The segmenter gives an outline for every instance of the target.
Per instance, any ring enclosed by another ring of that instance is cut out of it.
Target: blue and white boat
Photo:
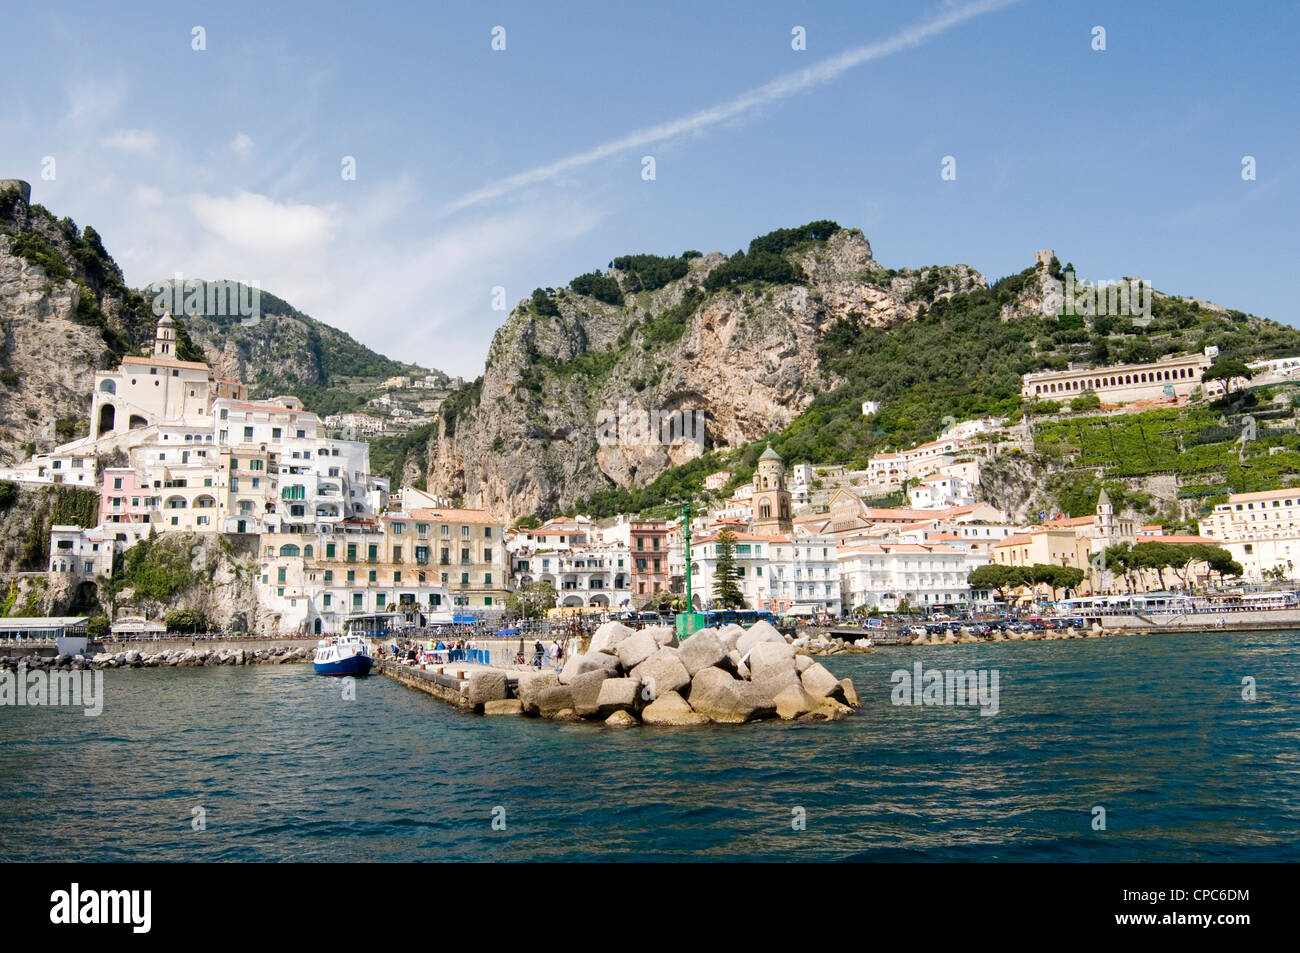
[[[315,672],[320,675],[341,676],[366,676],[370,671],[374,663],[364,638],[358,634],[346,634],[324,638],[318,642],[313,661]]]

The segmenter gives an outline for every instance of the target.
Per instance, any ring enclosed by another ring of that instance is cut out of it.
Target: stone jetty
[[[211,667],[224,665],[277,664],[296,663],[311,661],[315,647],[275,647],[264,649],[227,648],[215,649],[192,648],[188,649],[168,649],[155,653],[133,649],[110,653],[98,653],[89,658],[81,655],[23,656],[0,658],[0,668],[16,670],[21,663],[28,670],[69,670],[129,668],[180,667]]]
[[[858,707],[859,699],[850,679],[838,679],[803,648],[792,645],[776,628],[762,621],[748,629],[733,625],[720,629],[702,629],[679,643],[671,627],[663,626],[635,630],[611,621],[597,629],[585,653],[571,656],[560,670],[520,670],[442,666],[432,670],[384,663],[383,673],[465,710],[490,715],[536,716],[557,721],[591,721],[613,726],[686,726],[712,723],[737,724],[763,719],[822,721],[843,719]]]

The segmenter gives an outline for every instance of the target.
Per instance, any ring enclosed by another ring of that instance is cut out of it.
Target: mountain
[[[0,180],[0,466],[85,434],[94,371],[116,366],[125,355],[138,354],[151,345],[157,320],[154,307],[157,288],[142,292],[127,288],[122,273],[91,226],[83,228],[29,201],[30,186],[16,180]],[[301,397],[309,408],[322,414],[362,408],[381,380],[396,375],[430,376],[447,385],[446,375],[380,356],[344,333],[307,316],[271,293],[261,292],[261,320],[255,323],[206,311],[178,319],[178,357],[209,362],[219,375],[247,380],[255,397],[289,394]]]
[[[290,394],[302,398],[307,407],[322,415],[361,410],[375,383],[394,376],[432,377],[443,387],[451,386],[446,374],[415,365],[398,362],[370,350],[344,332],[316,320],[270,292],[253,290],[237,282],[192,282],[184,289],[174,289],[174,283],[164,280],[150,285],[148,292],[166,303],[183,303],[191,297],[202,308],[197,313],[185,312],[183,318],[190,336],[219,376],[246,380],[254,397]],[[246,304],[257,301],[257,315],[244,317],[230,304],[236,301]],[[209,293],[209,288],[220,288],[221,293]]]
[[[825,221],[763,235],[737,254],[627,255],[558,289],[539,289],[513,311],[493,340],[483,378],[447,399],[428,449],[428,489],[516,517],[582,509],[595,515],[639,511],[698,492],[707,473],[724,466],[733,471],[732,486],[748,476],[767,440],[790,462],[863,464],[873,453],[934,437],[949,422],[987,414],[1019,415],[1022,374],[1082,362],[1142,361],[1217,345],[1225,356],[1245,359],[1300,352],[1300,331],[1196,300],[1155,293],[1149,320],[1109,315],[1042,315],[1045,284],[1075,270],[1047,254],[1023,271],[992,284],[966,264],[895,269],[878,264],[863,233]],[[600,424],[625,405],[629,411],[704,411],[707,419],[703,441],[669,446],[646,440],[617,446],[600,439]],[[868,399],[882,405],[871,419],[860,412]]]

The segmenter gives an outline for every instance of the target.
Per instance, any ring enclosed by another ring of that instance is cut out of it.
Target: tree
[[[99,615],[90,618],[87,623],[87,636],[94,641],[100,641],[109,634],[111,627],[110,621],[107,616]]]
[[[972,589],[994,590],[998,598],[1005,602],[1007,591],[1023,586],[1026,582],[1025,575],[1021,568],[994,563],[978,566],[968,574],[968,583]]]
[[[1077,590],[1086,576],[1085,570],[1071,566],[1054,567],[1054,578],[1051,583],[1054,597],[1057,589],[1068,590]]]
[[[1117,543],[1105,549],[1102,554],[1102,560],[1100,568],[1113,574],[1118,573],[1124,578],[1127,591],[1131,594],[1133,589],[1130,571],[1137,566],[1132,557],[1130,543]]]
[[[553,584],[546,581],[536,581],[529,584],[523,589],[509,594],[506,605],[507,611],[513,618],[526,619],[539,619],[544,618],[548,610],[555,607],[557,600],[557,593]]]
[[[196,609],[178,609],[167,612],[164,617],[164,623],[168,631],[195,633],[208,630],[208,621],[203,611]]]
[[[744,606],[744,598],[737,581],[740,577],[739,569],[736,565],[734,556],[736,537],[730,530],[724,530],[718,537],[716,543],[716,560],[713,578],[713,602],[723,608],[737,608]]]
[[[1237,359],[1220,357],[1214,361],[1204,374],[1203,379],[1207,381],[1218,380],[1224,382],[1225,394],[1230,394],[1233,390],[1233,381],[1238,379],[1249,380],[1253,375],[1253,371],[1243,362]]]

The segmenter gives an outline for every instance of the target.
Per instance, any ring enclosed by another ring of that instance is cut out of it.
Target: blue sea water
[[[824,660],[837,675],[852,677],[864,704],[858,714],[837,724],[767,723],[685,729],[630,729],[465,715],[381,676],[357,681],[356,700],[344,700],[341,681],[317,677],[308,665],[106,671],[106,705],[100,718],[83,717],[79,709],[0,707],[0,859],[23,861],[795,860],[1138,861],[1300,860],[1300,633],[1213,633],[895,649]],[[1001,709],[991,718],[972,708],[895,706],[890,674],[918,660],[928,668],[998,670]],[[1244,677],[1254,678],[1257,699],[1243,700]],[[1106,811],[1106,830],[1093,830],[1097,806]],[[207,829],[194,830],[199,808]]]

